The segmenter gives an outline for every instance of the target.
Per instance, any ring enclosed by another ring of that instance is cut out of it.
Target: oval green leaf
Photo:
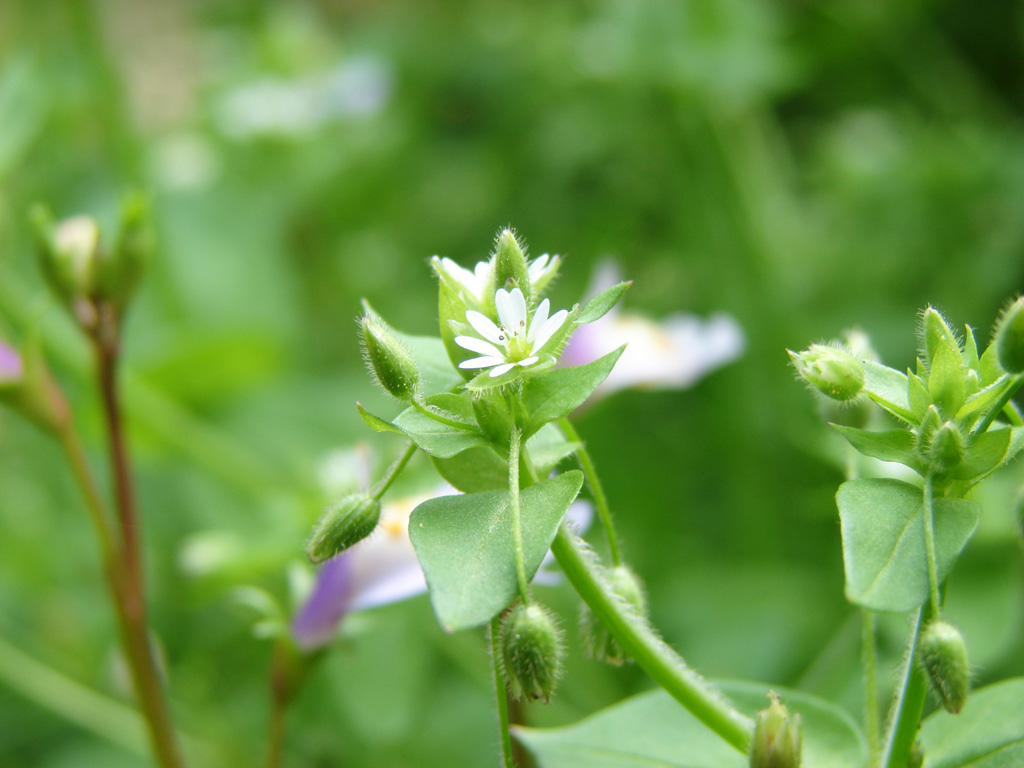
[[[972,692],[960,714],[955,716],[941,710],[928,717],[922,725],[921,736],[928,768],[1019,768],[1024,765],[1024,678],[1015,678]]]

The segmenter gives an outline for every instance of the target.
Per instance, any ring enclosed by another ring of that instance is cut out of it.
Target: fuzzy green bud
[[[608,630],[593,613],[587,605],[583,604],[580,617],[581,633],[587,653],[593,659],[619,666],[631,660]],[[648,608],[645,590],[640,578],[628,566],[618,565],[607,572],[608,585],[612,594],[626,606],[635,616],[646,619],[648,615]]]
[[[95,220],[86,216],[76,216],[55,224],[49,211],[41,206],[35,208],[31,215],[39,246],[40,260],[43,272],[54,291],[66,302],[70,304],[82,298],[92,298],[97,288],[99,257],[99,229]]]
[[[932,433],[928,449],[928,462],[930,467],[938,473],[947,472],[960,464],[964,457],[965,452],[964,437],[958,427],[952,421],[947,421]]]
[[[1012,374],[1024,374],[1024,297],[1019,297],[1002,314],[996,324],[994,341],[999,362],[1005,371]]]
[[[421,374],[412,356],[392,330],[378,316],[368,315],[361,319],[361,339],[365,358],[376,380],[384,390],[397,399],[407,401],[415,397],[421,383]]]
[[[510,290],[514,287],[519,287],[529,305],[531,298],[531,284],[526,257],[523,249],[514,232],[510,229],[504,229],[498,236],[496,242],[495,267],[496,287]]]
[[[770,707],[759,712],[756,719],[752,746],[750,753],[750,768],[798,768],[801,763],[802,739],[801,719],[799,714],[791,717],[777,694],[770,692],[769,697],[771,701]]]
[[[134,294],[150,262],[154,246],[154,239],[147,202],[142,196],[134,196],[127,199],[122,207],[120,232],[113,248],[102,255],[99,267],[99,285],[101,296],[123,310]]]
[[[379,500],[366,494],[353,494],[328,507],[320,518],[306,547],[307,556],[314,564],[322,562],[347,549],[370,535],[376,527],[380,518],[381,506]]]
[[[960,712],[965,702],[970,689],[970,674],[966,644],[959,630],[950,623],[940,620],[936,620],[929,624],[923,632],[919,641],[919,650],[921,662],[928,675],[932,688],[948,712],[955,714]]]
[[[944,347],[950,352],[954,352],[959,359],[962,354],[960,343],[955,334],[942,314],[934,308],[929,306],[922,312],[919,328],[921,350],[926,364],[930,367],[939,353],[939,348]]]
[[[848,402],[858,397],[864,388],[865,374],[863,363],[849,352],[839,346],[812,344],[806,351],[799,353],[789,352],[791,360],[799,375],[814,388],[830,398],[842,402]]]
[[[510,695],[517,700],[525,698],[548,702],[562,673],[565,652],[561,632],[552,613],[546,608],[536,603],[525,605],[520,603],[510,610],[503,619],[500,631],[500,644],[504,669],[507,677]]]

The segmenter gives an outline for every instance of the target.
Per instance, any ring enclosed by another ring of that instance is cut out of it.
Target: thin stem
[[[680,656],[654,633],[646,621],[631,613],[606,585],[586,545],[562,525],[554,541],[552,551],[562,570],[579,595],[627,653],[654,680],[706,726],[739,751],[745,754],[749,751],[753,729],[752,721],[734,708],[699,675],[688,667]]]
[[[869,753],[873,758],[878,752],[880,735],[879,730],[879,718],[877,694],[877,660],[875,631],[876,625],[874,613],[866,609],[861,609],[862,624],[861,641],[861,649],[864,703],[863,710],[865,733]]]
[[[512,526],[516,573],[520,598],[525,605],[530,602],[528,579],[525,567],[525,559],[522,532],[521,507],[520,500],[520,466],[521,432],[517,427],[511,430],[508,464],[509,470],[509,501],[512,520]]]
[[[1006,407],[1024,382],[1024,376],[1018,375],[1008,388],[993,407],[991,407],[985,417],[971,432],[972,436],[985,432],[994,420]]]
[[[877,764],[882,768],[906,768],[916,738],[925,700],[927,685],[924,674],[916,660],[917,645],[923,617],[928,607],[922,607],[916,615],[908,640],[901,677],[901,681],[890,710],[889,725],[884,747]]]
[[[114,593],[122,642],[131,672],[136,695],[148,725],[155,757],[162,768],[180,768],[184,765],[148,631],[141,560],[140,535],[132,475],[124,435],[117,375],[119,340],[114,320],[114,331],[94,336],[101,397],[107,425],[110,457],[120,529],[121,545]]]
[[[91,518],[100,546],[104,568],[109,580],[115,572],[118,552],[114,534],[105,504],[89,465],[81,440],[70,419],[68,419],[57,435]]]
[[[282,762],[284,751],[288,710],[299,688],[304,680],[308,664],[308,658],[297,658],[289,639],[285,637],[277,640],[274,650],[270,673],[271,702],[270,706],[267,754],[264,764],[266,768],[278,768]]]
[[[491,620],[489,627],[489,633],[495,697],[499,728],[503,762],[503,768],[515,768],[511,741],[506,684],[502,670],[500,640],[500,615]]]
[[[578,443],[577,455],[591,489],[598,512],[609,543],[609,554],[613,565],[617,566],[621,564],[621,558],[619,542],[614,526],[609,504],[596,470],[594,463],[583,441],[567,417],[563,417],[558,422],[559,427],[570,441]]]
[[[388,469],[385,474],[375,485],[371,492],[372,497],[378,500],[382,497],[391,486],[405,467],[417,449],[416,445],[411,441],[409,441],[402,453]]]
[[[940,604],[937,565],[935,550],[934,529],[933,479],[930,472],[924,479],[923,510],[926,554],[929,583],[929,605],[932,616],[936,618],[940,617]]]
[[[450,419],[432,410],[430,406],[413,398],[410,402],[413,408],[428,417],[440,423],[455,428],[468,431],[474,431],[476,426]]]

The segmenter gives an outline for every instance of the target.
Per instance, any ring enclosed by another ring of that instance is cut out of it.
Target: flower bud
[[[30,337],[22,354],[0,338],[0,404],[4,404],[47,431],[56,433],[65,425],[68,417],[69,407],[63,394],[54,381],[45,363],[38,338]]]
[[[964,438],[957,426],[952,421],[948,421],[932,433],[928,449],[928,463],[933,470],[940,473],[949,471],[961,463],[965,454]]]
[[[503,619],[500,631],[500,643],[503,663],[508,682],[510,696],[518,700],[523,698],[540,699],[548,702],[561,675],[565,653],[561,633],[551,612],[537,603],[526,605],[520,603],[510,610]]]
[[[498,236],[496,242],[495,274],[497,288],[503,288],[510,291],[513,287],[519,287],[529,305],[531,298],[531,284],[528,267],[524,251],[514,232],[510,229],[504,229]]]
[[[919,328],[920,342],[925,362],[930,367],[938,354],[938,348],[942,346],[955,353],[958,358],[963,354],[960,345],[955,334],[942,314],[934,308],[929,306],[922,314]]]
[[[965,641],[957,628],[945,621],[937,620],[930,623],[923,632],[919,641],[919,650],[921,662],[927,673],[933,689],[947,711],[953,714],[959,713],[965,703],[970,687],[970,673]]]
[[[74,216],[55,225],[49,210],[38,206],[31,214],[40,248],[40,259],[44,274],[55,292],[69,304],[79,299],[92,297],[96,290],[99,259],[99,229],[95,220],[86,216]]]
[[[791,717],[777,694],[770,692],[769,697],[771,701],[770,707],[759,712],[756,719],[752,746],[750,753],[750,768],[798,768],[801,762],[802,736],[800,714]]]
[[[381,507],[379,500],[366,494],[353,494],[327,508],[315,528],[306,548],[307,555],[313,564],[322,562],[336,555],[369,536],[375,529],[380,519]]]
[[[1002,314],[997,322],[994,341],[999,362],[1005,371],[1012,374],[1019,374],[1024,373],[1024,296],[1015,300]]]
[[[397,399],[408,401],[416,395],[421,382],[420,372],[412,356],[395,334],[378,316],[366,315],[361,320],[362,333],[361,338],[365,358],[376,380],[384,390]]]
[[[120,233],[113,249],[108,253],[103,254],[100,264],[99,284],[101,296],[122,310],[128,304],[142,278],[151,258],[154,246],[152,229],[150,225],[148,209],[145,199],[140,196],[134,196],[125,201],[122,209]]]
[[[580,622],[581,632],[587,653],[593,659],[619,666],[631,660],[608,630],[593,613],[585,603],[581,610]],[[645,591],[641,580],[628,566],[619,565],[608,571],[608,585],[615,596],[627,605],[634,614],[640,617],[647,618],[648,609]]]
[[[864,388],[865,376],[863,364],[849,352],[838,346],[812,344],[807,350],[801,353],[789,352],[791,360],[799,375],[812,386],[830,398],[843,402],[849,402],[858,396]]]

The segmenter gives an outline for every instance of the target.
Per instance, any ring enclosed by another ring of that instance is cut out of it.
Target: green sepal
[[[530,418],[526,433],[533,434],[545,424],[564,417],[588,399],[609,374],[625,348],[624,345],[589,364],[554,370],[544,376],[534,377],[526,383],[523,392],[523,401]]]
[[[907,376],[908,384],[908,402],[911,410],[918,421],[924,418],[925,413],[929,406],[933,405],[933,399],[923,379],[915,373],[908,370]]]
[[[1005,372],[999,362],[996,345],[991,343],[982,354],[979,363],[978,369],[981,376],[981,382],[983,386],[987,386],[998,380]]]
[[[976,371],[979,370],[979,354],[974,329],[969,325],[965,325],[965,332],[963,348],[963,359],[965,367]]]
[[[458,368],[460,363],[478,354],[459,346],[453,339],[462,332],[452,325],[464,326],[466,317],[467,305],[449,285],[443,277],[439,285],[439,319],[440,337],[452,366],[459,372],[461,378],[466,379],[472,378],[475,374],[475,370]]]
[[[910,424],[917,424],[918,420],[910,406],[908,399],[908,380],[906,375],[887,366],[868,360],[863,360],[865,379],[864,389],[868,397],[889,413],[901,420]]]
[[[879,432],[870,431],[834,424],[830,424],[833,428],[847,440],[857,451],[866,456],[884,461],[901,463],[920,473],[922,466],[916,451],[916,442],[913,434],[905,429],[897,429]]]
[[[515,598],[518,591],[509,494],[506,490],[486,492],[435,498],[420,504],[412,513],[409,529],[410,537],[427,580],[431,601],[440,624],[448,632],[482,625],[506,608]],[[527,578],[532,578],[551,545],[563,517],[582,486],[583,473],[573,470],[523,489],[520,498],[524,562]]]
[[[941,313],[930,305],[922,314],[919,329],[921,349],[926,367],[930,372],[942,350],[955,356],[958,363],[963,360],[960,342]]]
[[[934,350],[928,373],[928,389],[942,416],[947,419],[952,418],[963,405],[965,400],[965,385],[962,358],[958,348],[951,348],[946,344],[939,344]]]
[[[501,445],[507,445],[513,424],[513,418],[505,399],[488,390],[471,400],[472,408],[475,416],[475,420],[484,434],[495,443]]]
[[[509,229],[504,229],[497,236],[495,246],[494,271],[496,289],[504,289],[510,291],[516,287],[520,288],[528,306],[531,304],[532,292],[527,263],[522,245],[513,231]]]
[[[553,355],[543,355],[537,363],[525,368],[517,366],[497,377],[491,377],[489,369],[485,369],[465,384],[467,391],[478,392],[484,392],[488,390],[500,389],[512,383],[538,375],[554,367],[556,361]]]
[[[929,597],[929,581],[924,539],[923,496],[921,489],[896,479],[858,479],[844,483],[837,492],[836,499],[840,514],[847,598],[853,603],[875,611],[908,612],[922,605]],[[943,581],[978,526],[981,511],[979,503],[963,499],[939,498],[933,501],[934,537],[938,576]]]
[[[1004,374],[998,379],[967,398],[964,404],[956,413],[955,420],[968,429],[979,419],[998,403],[1007,390],[1014,382],[1010,376]]]
[[[579,325],[590,323],[599,319],[609,312],[618,302],[624,294],[632,285],[632,281],[626,281],[611,287],[593,296],[584,306],[575,322]]]

